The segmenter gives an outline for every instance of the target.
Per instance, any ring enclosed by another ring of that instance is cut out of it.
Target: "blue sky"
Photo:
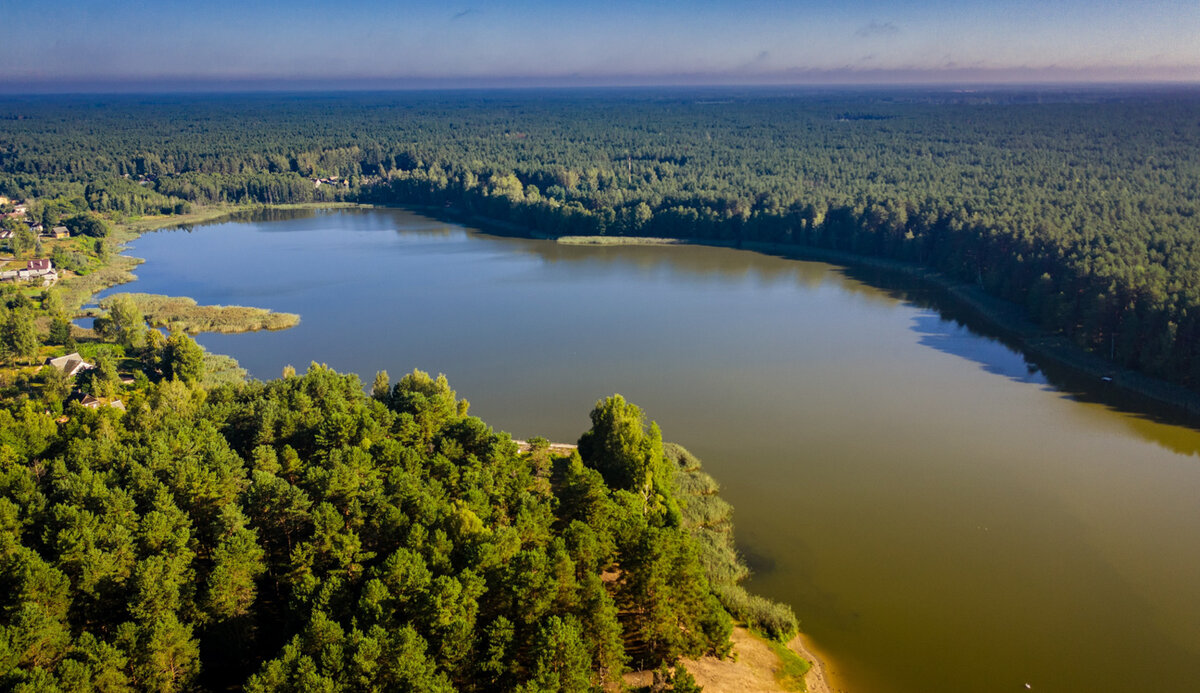
[[[1068,0],[806,2],[771,0],[570,3],[564,0],[408,2],[216,0],[0,0],[0,14],[7,28],[0,46],[0,87],[10,91],[69,85],[137,83],[382,84],[429,86],[531,84],[673,84],[1090,81],[1200,81],[1200,1],[1125,2]]]

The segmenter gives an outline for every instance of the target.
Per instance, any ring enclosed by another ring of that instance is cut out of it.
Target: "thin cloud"
[[[457,21],[466,17],[477,13],[477,10],[474,8],[468,8],[463,10],[456,13],[452,16],[450,21]]]
[[[764,50],[759,53],[751,60],[741,65],[738,69],[745,70],[753,70],[761,68],[770,62],[771,56],[769,51]]]
[[[766,50],[762,50],[750,60],[730,66],[728,70],[730,74],[757,74],[766,73],[771,71],[772,54]]]
[[[873,20],[861,27],[855,32],[855,36],[862,38],[878,37],[883,36],[892,36],[900,33],[900,29],[892,22],[880,22]]]

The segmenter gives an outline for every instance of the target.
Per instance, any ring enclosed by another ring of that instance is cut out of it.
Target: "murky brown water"
[[[870,692],[1051,691],[1200,691],[1200,432],[1068,397],[1010,349],[897,296],[921,297],[920,289],[873,289],[837,267],[704,247],[575,247],[482,235],[395,209],[318,214],[284,221],[231,223],[142,237],[133,254],[148,258],[131,290],[189,295],[203,302],[257,305],[302,314],[302,325],[287,332],[201,337],[210,349],[234,355],[257,377],[275,377],[285,365],[320,361],[370,380],[376,370],[445,372],[476,415],[516,436],[572,441],[588,426],[587,413],[598,398],[619,391],[658,420],[666,436],[699,454],[736,508],[737,535],[758,572],[750,587],[791,603],[847,690]]]

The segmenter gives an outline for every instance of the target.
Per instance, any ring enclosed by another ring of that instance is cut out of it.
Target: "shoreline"
[[[711,656],[679,660],[704,690],[734,693],[786,693],[797,690],[796,681],[786,671],[784,663],[775,649],[779,644],[772,645],[762,636],[751,631],[743,624],[735,624],[730,637],[732,648],[729,656],[721,659]],[[845,689],[834,683],[824,660],[802,641],[803,635],[798,635],[782,646],[809,663],[810,667],[801,679],[805,693],[845,693]],[[637,689],[649,688],[653,681],[653,670],[634,670],[626,673],[623,677],[627,685]]]
[[[828,659],[816,652],[813,646],[804,640],[807,636],[802,632],[798,632],[785,646],[810,663],[811,668],[805,676],[805,683],[808,693],[844,693],[845,689],[839,685],[835,687],[834,682],[836,681],[828,664]]]
[[[810,246],[752,241],[739,244],[730,241],[681,238],[669,245],[691,245],[738,249],[794,260],[823,262],[849,269],[863,269],[913,281],[932,291],[941,302],[932,306],[944,315],[959,310],[979,325],[969,325],[985,335],[997,338],[1018,351],[1041,369],[1054,371],[1075,383],[1051,383],[1066,395],[1085,395],[1108,406],[1194,428],[1200,427],[1200,394],[1179,385],[1112,363],[1076,344],[1067,337],[1044,330],[1032,321],[1021,306],[988,294],[981,287],[952,279],[939,272],[908,262]],[[630,242],[580,242],[586,236],[555,236],[537,233],[516,224],[465,213],[452,207],[398,204],[377,206],[405,209],[501,236],[554,241],[564,237],[572,239],[568,244],[613,247],[625,245],[668,245],[630,237]],[[1132,405],[1124,405],[1110,401],[1113,393],[1129,399]],[[601,236],[597,238],[624,238]]]
[[[744,243],[742,249],[793,259],[824,262],[849,268],[861,268],[916,281],[950,304],[933,306],[942,313],[957,309],[982,324],[984,335],[993,336],[1020,351],[1027,360],[1036,361],[1038,366],[1061,370],[1073,377],[1091,379],[1083,384],[1089,394],[1102,395],[1104,390],[1116,391],[1136,401],[1137,414],[1162,416],[1164,407],[1179,424],[1194,427],[1200,424],[1200,395],[1182,386],[1118,365],[1082,348],[1065,336],[1046,331],[1031,321],[1021,306],[988,294],[981,287],[949,278],[939,272],[906,262],[825,249],[769,243]],[[1069,394],[1079,394],[1068,389],[1065,384],[1054,383],[1059,390]]]

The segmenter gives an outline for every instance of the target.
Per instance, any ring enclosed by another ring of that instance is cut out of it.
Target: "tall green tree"
[[[547,691],[551,690],[571,693],[583,693],[592,689],[592,664],[590,654],[582,636],[579,622],[571,617],[550,616],[540,627],[534,641],[535,659],[530,684],[526,690]]]
[[[18,258],[26,258],[30,256],[34,250],[37,244],[37,238],[27,225],[21,224],[14,232],[11,242],[11,246],[14,256]]]
[[[36,359],[40,345],[31,312],[23,309],[6,311],[6,315],[0,316],[3,321],[0,325],[0,343],[7,358],[15,362],[23,362],[28,363]]]
[[[198,382],[204,377],[204,353],[202,348],[190,337],[185,332],[172,332],[166,342],[162,359],[162,371],[165,378],[188,382]]]
[[[98,238],[103,238],[109,235],[112,227],[101,217],[94,213],[84,213],[73,216],[63,222],[72,236],[83,235]]]
[[[642,497],[644,510],[664,513],[674,522],[678,522],[678,510],[672,499],[673,471],[664,463],[662,436],[657,424],[652,422],[647,430],[643,413],[639,407],[626,401],[621,395],[617,394],[597,403],[590,415],[593,427],[581,436],[578,442],[579,453],[585,464],[598,470],[609,486],[615,489],[632,491]]]
[[[143,315],[134,299],[125,294],[119,294],[107,300],[108,313],[104,316],[95,320],[95,328],[105,337],[127,348],[132,349],[140,348],[144,342],[147,329]]]

